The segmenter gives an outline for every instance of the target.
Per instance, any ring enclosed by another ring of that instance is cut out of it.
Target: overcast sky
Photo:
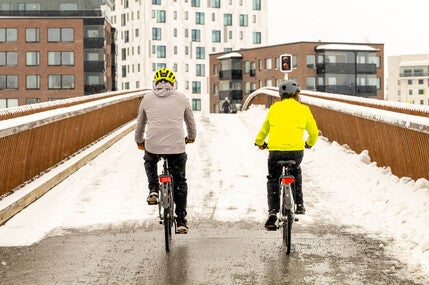
[[[297,1],[281,0],[268,0],[269,18],[268,22],[269,30],[268,40],[269,45],[301,41],[360,42],[384,44],[385,56],[409,54],[429,54],[429,35],[428,30],[429,0],[409,0],[405,1],[391,0],[356,0],[352,1],[338,0],[301,0]]]

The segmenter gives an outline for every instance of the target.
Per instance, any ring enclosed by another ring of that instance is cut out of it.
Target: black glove
[[[145,142],[144,141],[141,143],[137,143],[138,149],[143,150],[145,150]]]
[[[257,145],[255,142],[255,146],[258,146],[259,149],[262,150],[269,148],[268,147],[267,143],[265,142],[261,145]]]
[[[190,139],[192,138],[185,137],[185,144],[194,143],[195,139]]]
[[[305,144],[305,148],[307,149],[311,149],[312,147],[313,146],[309,146],[306,141]]]

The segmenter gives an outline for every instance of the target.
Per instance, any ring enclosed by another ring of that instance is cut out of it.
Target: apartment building
[[[239,110],[242,104],[253,91],[266,86],[277,86],[285,79],[285,75],[290,79],[296,80],[300,84],[301,89],[371,98],[384,99],[384,66],[383,62],[384,54],[384,44],[321,42],[295,42],[277,45],[237,50],[229,52],[215,53],[210,55],[210,112],[217,113],[226,97],[232,102],[235,110]],[[292,71],[286,74],[280,70],[280,58],[282,54],[290,54],[292,61]],[[264,98],[259,104],[271,105],[271,98]]]
[[[122,90],[152,88],[154,72],[159,68],[168,67],[176,73],[176,88],[188,95],[194,110],[208,111],[209,105],[209,99],[208,62],[210,53],[229,51],[245,48],[263,46],[267,44],[267,7],[264,1],[260,0],[116,0],[114,9],[111,15],[111,22],[116,27],[117,57],[117,76],[118,88]]]
[[[410,55],[388,56],[388,88],[386,96],[386,100],[399,102],[403,102],[420,105],[429,105],[429,54],[419,54],[415,55]]]
[[[99,0],[70,0],[66,1],[44,0],[0,0],[0,108],[43,102],[109,91],[115,88],[114,77],[114,46],[112,41],[114,30],[105,17],[102,9],[114,5],[108,0],[102,7]]]

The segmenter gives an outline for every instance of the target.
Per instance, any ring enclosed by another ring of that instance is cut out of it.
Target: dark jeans
[[[295,167],[289,172],[295,177],[294,190],[295,188],[295,195],[294,199],[296,204],[303,204],[302,182],[302,178],[300,165],[303,159],[304,151],[270,151],[268,158],[267,194],[268,202],[268,207],[269,211],[274,211],[278,214],[280,205],[279,188],[279,180],[281,173],[281,167],[277,163],[278,161],[283,160],[294,160],[296,163]]]
[[[187,202],[187,190],[186,169],[187,153],[181,153],[179,154],[170,154],[166,155],[168,159],[169,167],[169,171],[173,178],[174,189],[173,191],[174,199],[176,206],[175,212],[177,216],[185,217],[187,214],[186,210]],[[158,169],[157,164],[161,158],[161,154],[155,154],[145,151],[144,159],[145,163],[144,163],[147,176],[149,189],[159,189],[158,173]]]

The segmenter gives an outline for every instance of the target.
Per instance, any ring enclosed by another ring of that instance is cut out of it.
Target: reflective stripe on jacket
[[[312,146],[316,143],[318,136],[318,128],[309,107],[297,101],[293,98],[290,98],[274,103],[270,108],[261,129],[256,137],[255,142],[258,146],[264,143],[266,137],[268,136],[268,146],[269,150],[278,151],[292,151],[303,150],[305,146],[304,135],[304,130],[307,130],[309,136],[307,140],[307,145]]]

